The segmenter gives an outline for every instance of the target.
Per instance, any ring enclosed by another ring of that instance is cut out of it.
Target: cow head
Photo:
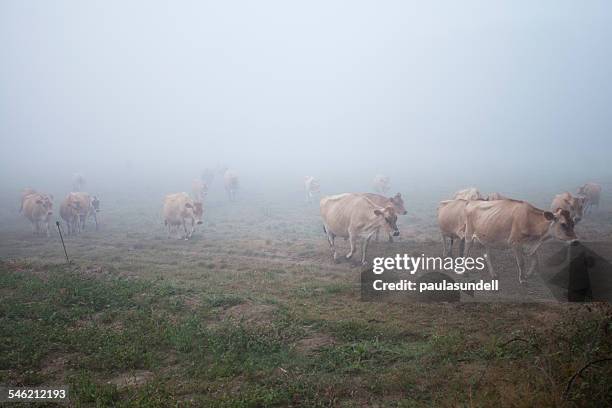
[[[552,221],[550,228],[554,237],[562,241],[574,241],[578,239],[574,231],[574,222],[569,211],[559,208],[554,213],[547,211],[544,212],[544,216],[548,221]]]
[[[93,196],[91,202],[92,206],[96,212],[99,212],[100,210],[100,200],[95,196]]]
[[[404,206],[404,202],[400,193],[397,193],[394,197],[390,198],[390,200],[395,210],[396,214],[404,215],[408,214]]]
[[[185,207],[191,210],[191,212],[196,223],[197,224],[199,225],[203,223],[202,219],[203,215],[203,206],[202,202],[196,202],[198,201],[191,203],[185,203]]]
[[[45,211],[48,216],[51,216],[53,213],[53,200],[52,196],[48,195],[41,195],[36,199],[36,204],[40,206],[43,211]]]
[[[384,221],[384,228],[390,232],[392,232],[392,235],[398,237],[400,234],[399,230],[397,226],[397,216],[393,207],[394,206],[388,206],[382,209],[375,209],[374,214],[379,217],[383,217]]]
[[[574,217],[573,222],[578,223],[581,219],[583,215],[584,206],[585,202],[585,197],[583,196],[574,196],[571,201],[571,205],[574,211]]]

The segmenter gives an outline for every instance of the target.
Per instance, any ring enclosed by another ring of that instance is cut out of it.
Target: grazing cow
[[[465,211],[468,200],[460,199],[450,200],[441,201],[437,210],[437,217],[440,230],[443,247],[443,257],[452,256],[453,244],[455,240],[459,240],[459,257],[463,256],[465,240],[465,230],[466,218]],[[449,238],[449,245],[447,250],[446,239]]]
[[[493,192],[495,193],[491,193],[487,196],[487,200],[491,201],[500,200],[505,200],[509,198],[497,192]]]
[[[183,226],[184,236],[177,235],[177,238],[183,238],[186,240],[192,237],[196,225],[202,225],[203,210],[203,206],[202,202],[195,201],[190,198],[187,193],[182,192],[167,195],[164,200],[163,209],[164,224],[168,227],[168,238],[171,238],[173,232],[178,233],[179,226]],[[187,225],[189,221],[190,227],[188,231]]]
[[[65,221],[67,228],[67,235],[75,235],[79,233],[80,229],[81,201],[76,199],[71,195],[74,193],[69,193],[65,198],[60,205],[60,214],[61,218]]]
[[[230,201],[234,201],[236,199],[236,195],[239,187],[239,181],[238,176],[236,172],[232,170],[226,170],[224,174],[224,187]]]
[[[589,182],[580,187],[577,192],[579,196],[584,196],[584,214],[590,213],[592,211],[592,207],[596,205],[599,210],[599,204],[601,192],[602,189],[600,185],[595,183]]]
[[[80,230],[83,231],[85,230],[86,221],[90,216],[94,218],[95,224],[95,228],[97,231],[99,227],[97,214],[100,210],[100,200],[95,196],[91,197],[88,193],[82,192],[72,192],[68,194],[67,199],[71,202],[79,202],[79,222]]]
[[[208,191],[208,187],[207,183],[201,180],[197,179],[195,179],[192,184],[192,190],[195,201],[202,202]]]
[[[378,194],[370,193],[364,193],[362,194],[375,204],[381,207],[393,206],[394,210],[397,215],[406,215],[407,213],[405,208],[403,199],[400,193],[396,193],[396,195],[388,198],[384,196]],[[379,231],[377,231],[375,235],[375,240],[378,241],[379,237]],[[393,242],[392,234],[389,234],[388,237],[389,242]]]
[[[311,176],[306,176],[304,182],[306,192],[308,201],[310,204],[312,201],[313,196],[316,195],[320,194],[320,185],[319,180]]]
[[[75,192],[81,192],[85,186],[86,182],[85,178],[80,174],[79,173],[75,173],[72,178],[72,191]]]
[[[485,199],[475,187],[471,187],[456,192],[454,195],[453,199],[474,200],[480,200]]]
[[[519,282],[524,283],[526,279],[538,266],[538,260],[537,251],[543,242],[553,237],[562,241],[571,242],[577,240],[574,230],[574,223],[567,210],[561,209],[551,212],[539,209],[524,201],[512,200],[501,200],[497,201],[469,201],[466,206],[465,254],[467,258],[473,240],[477,240],[485,246],[486,258],[490,273],[493,278],[498,277],[492,266],[489,248],[512,249],[514,253],[518,269]],[[524,273],[526,257],[528,262],[527,273]]]
[[[574,196],[568,192],[563,193],[559,194],[554,197],[550,207],[553,212],[560,208],[568,211],[574,223],[578,223],[581,219],[583,215],[583,209],[585,198],[582,196]]]
[[[393,206],[381,207],[375,204],[364,195],[347,193],[333,196],[323,197],[320,201],[320,209],[324,227],[334,260],[338,259],[335,243],[335,236],[348,238],[350,245],[350,249],[345,258],[350,259],[355,251],[355,244],[359,237],[363,237],[361,263],[365,264],[368,243],[377,230],[382,230],[399,237],[399,231],[396,224],[397,218]]]
[[[32,224],[33,234],[37,235],[41,233],[43,224],[47,236],[49,236],[49,222],[53,212],[53,197],[50,195],[38,193],[33,193],[26,195],[23,199],[21,211],[24,215]]]
[[[374,177],[373,182],[373,186],[374,190],[378,193],[385,194],[387,194],[390,189],[390,178],[387,176],[382,175],[378,175]]]

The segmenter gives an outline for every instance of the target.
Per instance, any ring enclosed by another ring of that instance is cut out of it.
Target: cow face
[[[578,223],[581,219],[583,215],[583,211],[585,202],[585,198],[582,196],[572,197],[572,207],[574,211],[574,217],[573,222]]]
[[[36,201],[36,205],[37,203],[45,213],[46,212],[47,216],[51,216],[53,213],[53,207],[52,196],[45,195],[41,195]]]
[[[191,209],[195,222],[199,225],[203,223],[202,219],[203,215],[203,206],[202,202],[194,202],[193,204],[189,203],[185,203],[185,207]]]
[[[548,221],[552,221],[551,227],[551,231],[554,237],[562,241],[574,241],[578,239],[574,231],[574,223],[568,210],[562,209],[558,209],[553,213],[547,211],[543,214]]]
[[[100,200],[95,196],[94,195],[91,202],[92,206],[96,212],[99,212],[100,210]]]
[[[384,218],[384,223],[385,229],[392,233],[392,235],[398,237],[400,233],[396,223],[397,223],[397,216],[393,207],[389,206],[381,210],[376,208],[374,211],[375,215],[379,216]]]
[[[404,215],[408,214],[404,206],[404,202],[400,193],[398,193],[394,196],[390,200],[393,205],[396,214]]]

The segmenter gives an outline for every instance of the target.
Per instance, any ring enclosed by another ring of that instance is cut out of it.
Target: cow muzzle
[[[395,230],[393,233],[394,238],[395,237],[398,237],[400,234],[399,230]]]
[[[200,225],[204,223],[200,220],[199,220],[195,223],[198,225]]]

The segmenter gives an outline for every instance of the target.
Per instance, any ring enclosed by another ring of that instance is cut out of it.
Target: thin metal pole
[[[70,262],[65,245],[62,234],[59,221],[56,221],[56,225],[60,236],[61,241],[65,254],[67,262],[67,263],[71,263]]]

